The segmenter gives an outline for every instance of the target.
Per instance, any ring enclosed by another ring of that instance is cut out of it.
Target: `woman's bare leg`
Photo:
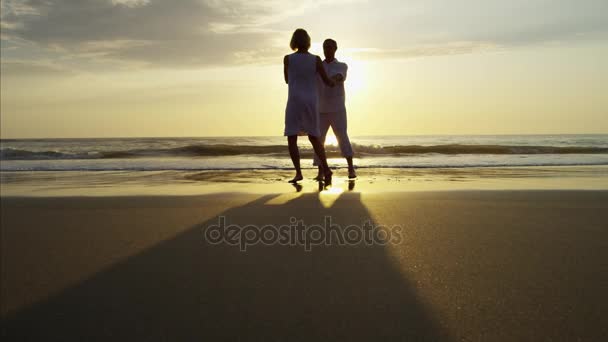
[[[288,182],[293,183],[303,179],[301,171],[299,150],[297,144],[297,135],[288,136],[288,147],[291,159],[293,164],[296,171],[296,175],[293,179]]]
[[[348,170],[349,178],[356,178],[356,174],[353,163],[352,157],[348,156],[350,157],[346,157],[347,162],[348,166]]]
[[[328,165],[324,147],[319,138],[311,135],[308,135],[310,141],[313,147],[314,151],[318,156],[321,163],[320,166],[322,167],[324,174],[324,180],[327,185],[331,183],[331,178],[332,172]]]

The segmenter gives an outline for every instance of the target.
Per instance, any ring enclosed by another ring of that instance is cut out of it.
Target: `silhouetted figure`
[[[312,40],[304,29],[297,29],[293,34],[290,44],[291,49],[296,52],[284,57],[284,78],[289,87],[288,99],[285,114],[285,126],[284,135],[288,137],[289,152],[296,171],[295,177],[288,182],[294,183],[303,179],[300,164],[300,157],[297,142],[298,135],[308,135],[310,141],[324,171],[323,174],[325,185],[331,184],[332,173],[328,166],[324,147],[320,139],[317,74],[321,76],[324,83],[330,87],[334,86],[334,82],[328,78],[319,56],[313,55],[308,52]]]
[[[322,64],[326,72],[330,77],[336,83],[335,87],[326,87],[320,84],[320,102],[319,106],[320,114],[320,124],[321,142],[324,146],[326,136],[329,128],[331,126],[341,151],[342,156],[346,158],[348,166],[348,175],[350,179],[356,178],[356,175],[353,164],[353,150],[347,132],[347,119],[345,103],[345,98],[344,81],[346,80],[348,67],[346,63],[340,62],[334,57],[337,49],[337,42],[332,39],[326,39],[323,44],[323,48],[325,59]],[[317,179],[321,179],[324,174],[324,167],[319,162],[318,158],[315,155],[314,165],[318,165],[318,174]]]

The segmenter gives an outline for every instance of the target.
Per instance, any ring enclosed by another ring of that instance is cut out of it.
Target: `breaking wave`
[[[202,145],[198,144],[172,148],[152,149],[134,149],[99,151],[80,151],[76,152],[56,151],[34,151],[10,148],[0,149],[0,160],[52,160],[75,159],[119,159],[145,157],[210,157],[248,155],[288,156],[287,145],[239,145],[217,144]],[[413,155],[424,154],[444,154],[448,155],[461,154],[491,154],[495,155],[534,154],[608,154],[608,148],[602,147],[556,146],[478,145],[451,144],[426,146],[420,145],[397,145],[393,146],[361,145],[354,144],[355,153],[360,157]],[[340,155],[339,147],[329,144],[326,148],[329,157],[336,157]],[[301,151],[303,157],[311,156],[312,152],[309,147],[302,146]]]

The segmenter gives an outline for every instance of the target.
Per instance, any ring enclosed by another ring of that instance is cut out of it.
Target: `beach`
[[[2,336],[12,340],[310,340],[533,341],[599,341],[607,338],[608,278],[608,135],[536,136],[395,136],[356,138],[358,179],[348,180],[344,161],[335,145],[328,147],[334,177],[331,187],[315,182],[309,145],[302,148],[304,180],[294,185],[286,183],[294,175],[281,137],[201,138],[139,138],[3,140],[0,156]]]
[[[59,185],[41,192],[25,191],[19,180],[5,178],[1,202],[2,252],[2,336],[14,340],[191,340],[195,339],[294,340],[380,340],[597,341],[607,338],[608,238],[608,190],[553,189],[535,189],[530,177],[512,189],[513,182],[501,178],[488,183],[434,179],[442,191],[425,185],[429,181],[409,175],[410,182],[395,181],[386,171],[360,176],[355,186],[338,176],[334,188],[321,191],[309,180],[298,189],[279,181],[267,180],[264,189],[240,174],[197,176],[207,182],[180,185],[191,190],[173,196],[165,193],[166,186],[140,185],[125,192],[101,182],[78,195],[59,178]],[[369,224],[398,239],[326,243],[316,240],[309,246],[276,240],[254,241],[245,246],[209,240],[208,229],[221,225],[221,218],[236,228],[290,225],[295,219],[307,227],[327,225],[327,216],[338,232]],[[557,180],[550,184],[572,184]]]
[[[608,0],[570,1],[154,1],[148,0],[60,1],[0,0],[0,341],[422,341],[471,342],[608,341],[608,44]]]

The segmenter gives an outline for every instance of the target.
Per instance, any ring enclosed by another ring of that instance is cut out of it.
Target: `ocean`
[[[0,172],[35,171],[158,171],[181,170],[187,171],[208,170],[288,170],[292,168],[284,136],[269,137],[226,137],[128,138],[40,139],[4,139],[0,141]],[[364,136],[351,138],[356,153],[355,163],[358,168],[460,168],[483,167],[608,165],[608,134],[594,135],[448,135],[426,136]],[[303,161],[302,168],[313,168],[311,146],[306,137],[301,137],[299,143]],[[327,145],[330,166],[340,168],[347,166],[336,145]]]

